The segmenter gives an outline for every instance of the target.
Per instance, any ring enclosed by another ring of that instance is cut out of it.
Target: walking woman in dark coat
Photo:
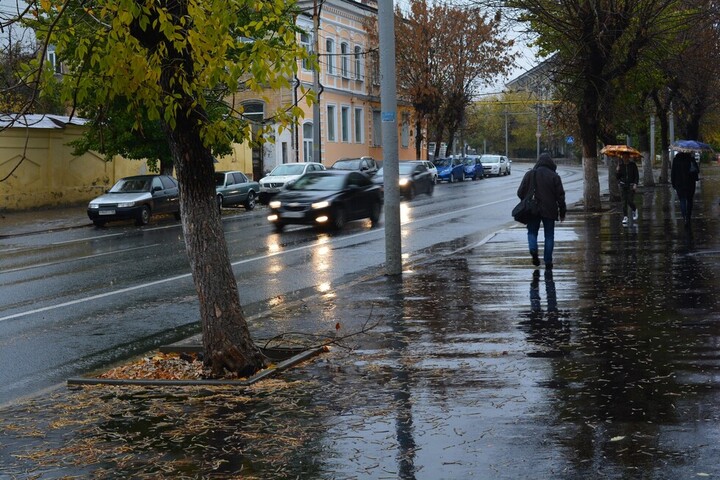
[[[628,215],[631,214],[634,221],[638,219],[638,211],[634,201],[634,194],[637,188],[639,181],[639,174],[637,165],[631,157],[627,155],[622,155],[616,169],[616,177],[619,183],[621,190],[624,217],[622,221],[623,225],[628,225]]]
[[[671,171],[671,183],[677,194],[679,200],[682,217],[688,226],[692,217],[693,205],[693,199],[696,187],[696,183],[699,177],[699,167],[692,154],[685,152],[677,152],[673,160]]]
[[[541,222],[544,228],[544,254],[543,259],[547,270],[553,268],[554,230],[556,221],[565,219],[566,211],[565,194],[561,178],[556,172],[557,167],[548,153],[542,153],[533,169],[526,173],[517,191],[517,195],[520,199],[524,198],[532,186],[533,176],[535,176],[536,184],[535,197],[540,205],[541,216],[530,220],[527,224],[528,245],[534,266],[540,266],[538,251],[538,235]]]

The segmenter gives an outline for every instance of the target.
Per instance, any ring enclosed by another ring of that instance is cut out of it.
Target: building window
[[[312,52],[311,39],[310,34],[304,32],[300,34],[300,42],[301,46],[305,49],[308,54]],[[302,59],[302,69],[308,71],[310,67],[309,59]]]
[[[350,74],[349,70],[350,66],[349,47],[347,43],[343,42],[341,45],[341,74],[343,78],[349,78]]]
[[[303,156],[305,161],[308,162],[313,161],[313,124],[310,122],[308,122],[303,125]]]
[[[261,102],[251,102],[243,105],[244,110],[243,115],[244,118],[250,121],[254,124],[259,125],[263,123],[264,119],[264,104]]]
[[[354,50],[355,80],[362,80],[363,76],[362,71],[362,63],[361,46],[355,46]]]
[[[371,53],[372,63],[372,71],[371,76],[373,85],[380,86],[380,63],[379,52],[376,50]]]
[[[62,73],[61,62],[58,62],[56,52],[53,50],[47,50],[47,60],[51,67],[54,73],[58,74]]]
[[[333,105],[327,105],[327,135],[328,141],[334,142],[337,141],[336,136],[336,107]]]
[[[363,143],[364,131],[364,117],[362,108],[355,108],[354,113],[354,139],[355,143]]]
[[[328,38],[326,41],[327,65],[327,73],[331,75],[335,75],[335,43],[333,39]]]
[[[403,112],[402,115],[401,145],[404,148],[408,148],[409,144],[410,122],[409,115],[407,112]]]
[[[382,131],[381,112],[378,110],[373,110],[372,114],[373,126],[373,137],[372,141],[374,146],[382,146]]]
[[[346,106],[341,106],[341,115],[340,119],[341,123],[341,142],[350,142],[350,107]]]

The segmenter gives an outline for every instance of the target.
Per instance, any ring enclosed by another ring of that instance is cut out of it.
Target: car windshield
[[[215,176],[215,185],[216,187],[220,187],[225,186],[225,174],[223,173],[216,173]]]
[[[108,191],[111,193],[130,193],[149,192],[151,187],[152,182],[152,178],[129,178],[120,180]]]
[[[399,173],[402,174],[411,174],[416,165],[412,164],[400,163],[399,166]]]
[[[500,157],[498,156],[483,156],[481,160],[482,160],[483,163],[493,164],[498,163],[500,163]]]
[[[452,164],[452,160],[450,159],[438,159],[433,162],[436,166],[437,167],[442,167],[451,166]]]
[[[343,188],[345,177],[344,175],[304,175],[297,180],[294,184],[287,188],[291,190],[309,190],[332,191],[337,191]]]
[[[272,176],[300,175],[302,175],[304,170],[304,165],[298,164],[282,164],[273,169],[269,175]]]
[[[348,170],[359,170],[360,166],[360,162],[359,158],[354,160],[345,160],[337,161],[332,167],[333,169]]]
[[[465,164],[468,165],[474,165],[476,163],[476,159],[474,158],[466,158],[465,160]]]

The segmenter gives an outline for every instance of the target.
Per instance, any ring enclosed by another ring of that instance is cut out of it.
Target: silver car
[[[140,226],[148,224],[152,214],[173,214],[176,219],[180,219],[178,182],[173,177],[166,175],[141,175],[122,178],[105,194],[90,201],[87,210],[88,217],[97,226],[102,226],[109,221],[134,219],[136,224]]]
[[[288,163],[279,165],[272,170],[268,175],[259,180],[260,187],[259,200],[262,204],[267,204],[271,198],[306,172],[318,171],[322,171],[326,169],[323,164],[316,162],[297,162],[295,163]]]
[[[510,175],[511,173],[511,165],[507,156],[500,155],[483,154],[480,158],[486,176],[495,175],[493,176]]]

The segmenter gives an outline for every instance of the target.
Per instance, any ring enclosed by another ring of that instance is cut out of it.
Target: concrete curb
[[[321,346],[304,351],[285,360],[270,368],[265,369],[259,372],[245,380],[163,380],[141,379],[109,379],[86,377],[78,377],[70,378],[66,381],[68,386],[105,385],[126,386],[130,385],[149,386],[248,386],[270,377],[292,367],[323,352],[327,351],[327,347]]]

